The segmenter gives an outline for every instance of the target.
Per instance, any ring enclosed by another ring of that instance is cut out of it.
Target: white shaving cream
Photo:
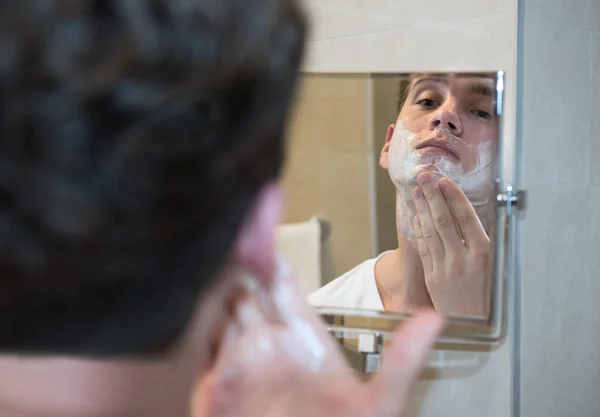
[[[488,169],[491,165],[493,154],[493,142],[488,142],[476,147],[466,143],[446,129],[440,129],[433,132],[429,131],[422,134],[415,134],[405,129],[402,123],[398,121],[390,142],[388,161],[388,169],[391,179],[397,190],[397,224],[401,233],[410,241],[413,236],[413,227],[412,222],[416,212],[412,192],[417,185],[417,177],[421,172],[430,171],[436,180],[446,176],[457,184],[469,199],[481,218],[489,199],[490,193],[490,173]],[[415,147],[425,139],[443,139],[450,149],[456,148],[458,144],[462,148],[468,149],[471,154],[469,159],[476,160],[473,168],[466,172],[461,162],[442,155],[416,151]]]

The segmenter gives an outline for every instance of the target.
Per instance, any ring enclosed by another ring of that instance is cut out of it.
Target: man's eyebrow
[[[494,90],[488,86],[482,83],[477,83],[472,85],[472,92],[478,94],[483,95],[487,97],[494,97]]]
[[[434,83],[447,85],[448,81],[446,77],[419,77],[414,80],[411,86],[411,90],[417,86],[422,83],[427,82],[434,82]]]
[[[434,82],[432,83],[447,85],[449,80],[443,76],[424,76],[420,77],[415,77],[410,87],[411,90],[418,86],[420,84],[426,82]],[[494,91],[495,92],[494,88],[487,85],[483,82],[475,82],[471,88],[472,92],[481,95],[488,97],[495,97]]]

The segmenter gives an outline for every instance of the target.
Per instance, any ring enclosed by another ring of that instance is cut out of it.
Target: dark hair
[[[409,91],[410,93],[411,80],[409,79],[402,79],[399,83],[398,89],[398,93],[397,108],[398,113],[401,111],[408,97]]]
[[[0,105],[2,112],[0,148],[0,350],[4,352],[78,355],[95,357],[158,354],[171,348],[184,331],[203,291],[212,285],[260,188],[279,175],[284,155],[283,132],[294,91],[305,35],[304,16],[294,0],[245,0],[51,1],[37,2],[7,0],[0,7]]]

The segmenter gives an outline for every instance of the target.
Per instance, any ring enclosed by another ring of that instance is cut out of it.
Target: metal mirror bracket
[[[512,208],[516,208],[520,210],[525,210],[526,192],[522,190],[518,191],[515,191],[513,185],[509,184],[506,188],[504,193],[498,193],[497,198],[498,203],[502,206],[508,206],[507,215],[511,215],[513,211]]]
[[[363,333],[359,335],[354,346],[350,343],[340,334],[335,332],[331,332],[332,336],[337,339],[342,348],[346,358],[354,369],[364,375],[368,375],[379,372],[383,347],[383,337],[380,333],[371,334]]]

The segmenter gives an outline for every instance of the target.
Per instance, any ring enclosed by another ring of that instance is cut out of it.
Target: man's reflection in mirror
[[[489,232],[493,223],[493,185],[492,170],[498,135],[498,120],[495,97],[495,76],[484,74],[413,74],[399,84],[399,113],[395,124],[390,125],[380,157],[380,166],[387,170],[396,189],[396,219],[398,247],[364,262],[309,296],[310,303],[319,306],[412,312],[422,307],[433,306],[443,315],[455,316],[488,317],[490,305],[490,275],[492,260],[492,247]]]

